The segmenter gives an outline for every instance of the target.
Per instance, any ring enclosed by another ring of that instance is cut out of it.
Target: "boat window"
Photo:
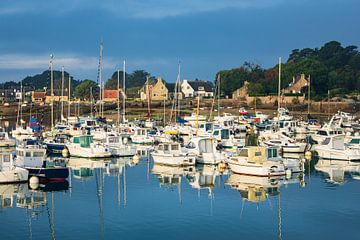
[[[44,155],[44,153],[42,152],[33,152],[33,157],[43,157]]]
[[[244,157],[248,157],[248,150],[246,149],[242,149],[239,154],[239,156]]]
[[[257,156],[261,156],[261,152],[260,151],[256,151],[254,155]]]
[[[172,145],[171,148],[171,150],[179,150],[179,146],[177,145]]]
[[[221,139],[229,139],[230,137],[230,135],[229,130],[225,129],[227,130],[223,129],[221,132]]]
[[[190,142],[186,147],[186,148],[191,149],[195,149],[196,147],[194,143],[192,142]]]
[[[138,135],[141,135],[141,129],[138,129],[137,132]]]
[[[219,131],[214,131],[214,134],[212,134],[216,136],[219,135]]]
[[[205,126],[205,130],[208,131],[212,129],[212,124],[211,123],[207,123]]]
[[[159,145],[158,150],[163,151],[164,150],[164,146],[163,145]]]
[[[277,149],[275,148],[269,148],[268,151],[268,158],[273,158],[278,156],[277,151]]]
[[[330,138],[325,138],[325,139],[322,144],[324,145],[328,145],[330,142]]]
[[[10,162],[10,155],[4,155],[3,158],[3,162]]]
[[[355,138],[351,139],[352,140],[348,143],[353,144],[360,144],[360,138],[358,139]]]
[[[26,157],[31,157],[31,152],[26,152]]]
[[[318,134],[323,136],[327,136],[327,135],[326,131],[318,131]]]
[[[169,149],[169,145],[164,145],[164,151],[168,151]]]

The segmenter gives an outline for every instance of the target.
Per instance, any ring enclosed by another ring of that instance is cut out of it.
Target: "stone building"
[[[305,74],[301,74],[301,75],[297,77],[293,77],[293,81],[290,83],[288,87],[283,90],[283,93],[304,93],[308,90],[307,89],[309,82],[309,80],[305,78]]]

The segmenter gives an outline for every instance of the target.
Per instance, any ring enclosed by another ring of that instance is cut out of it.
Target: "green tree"
[[[89,100],[91,91],[94,98],[96,99],[98,95],[99,89],[99,88],[95,81],[89,80],[88,79],[83,81],[75,88],[74,95],[75,97],[80,99]]]

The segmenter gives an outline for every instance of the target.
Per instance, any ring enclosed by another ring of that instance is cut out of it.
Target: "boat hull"
[[[159,164],[175,166],[186,166],[195,165],[196,163],[196,159],[195,155],[181,155],[165,154],[151,153],[154,163]]]
[[[34,176],[45,179],[49,181],[63,181],[67,179],[69,175],[69,169],[66,167],[57,167],[53,168],[26,168],[29,172],[29,177]]]
[[[14,169],[7,171],[1,171],[0,174],[0,184],[5,184],[21,182],[27,182],[28,178],[28,174],[29,174],[27,170],[22,168],[16,167]]]
[[[270,177],[277,176],[281,176],[285,175],[285,171],[284,166],[283,166],[276,164],[268,164],[264,165],[258,164],[243,164],[232,161],[229,161],[228,164],[232,172],[239,174],[253,176]]]

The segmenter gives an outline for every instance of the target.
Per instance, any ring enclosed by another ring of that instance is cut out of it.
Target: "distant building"
[[[115,102],[117,101],[119,96],[119,92],[116,90],[104,90],[103,94],[104,94],[103,98],[105,102]]]
[[[181,84],[181,90],[185,98],[190,98],[199,96],[202,97],[213,97],[214,95],[214,89],[212,85],[209,81],[199,80],[192,81],[184,80],[183,81]]]
[[[45,102],[46,96],[46,92],[40,92],[32,91],[31,97],[31,101],[34,103],[38,103]]]
[[[248,95],[249,87],[249,83],[248,81],[244,81],[243,87],[240,88],[236,90],[232,93],[232,98],[238,100],[245,100]]]
[[[3,103],[7,103],[16,101],[16,89],[0,89],[0,102]]]
[[[140,89],[140,99],[142,100],[146,100],[150,97],[151,100],[164,100],[164,97],[167,101],[168,97],[168,90],[166,86],[166,83],[160,76],[155,83],[149,79],[145,82],[144,86]]]
[[[46,93],[45,102],[47,103],[51,103],[52,101],[57,102],[64,101],[68,101],[68,94],[67,89],[64,89],[63,91],[60,89],[54,89],[53,92],[53,96],[51,96],[51,90],[47,89]]]
[[[176,92],[175,94],[176,83],[166,83],[166,86],[168,90],[168,98],[170,99],[174,99],[176,95],[175,96]],[[176,90],[178,96],[177,97],[178,99],[182,99],[183,98],[183,94],[179,88],[178,88],[177,92]]]
[[[293,77],[293,81],[290,83],[288,87],[283,90],[284,93],[305,93],[307,90],[309,80],[305,78],[305,74],[302,74],[298,77]]]

